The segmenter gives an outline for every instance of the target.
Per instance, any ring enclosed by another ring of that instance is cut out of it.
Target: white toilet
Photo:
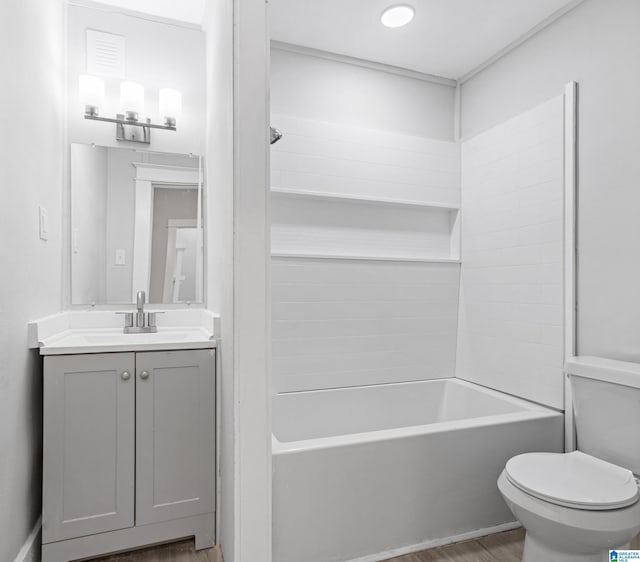
[[[508,506],[526,530],[523,562],[603,562],[609,560],[608,551],[628,548],[629,542],[640,530],[640,493],[639,489],[640,463],[640,365],[591,357],[578,357],[567,362],[566,368],[572,395],[578,450],[567,453],[527,453],[510,458],[498,480],[498,486]]]

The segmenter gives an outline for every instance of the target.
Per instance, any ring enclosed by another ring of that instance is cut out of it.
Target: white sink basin
[[[128,334],[122,333],[110,333],[86,334],[78,335],[91,345],[116,345],[136,343],[153,343],[176,342],[183,341],[193,335],[198,336],[198,332],[191,333],[186,331],[182,332],[172,331],[165,332],[145,333],[132,333]]]
[[[42,342],[41,351],[42,355],[53,354],[88,353],[125,351],[138,351],[168,349],[194,349],[215,347],[215,341],[210,333],[202,328],[194,327],[192,328],[160,328],[154,333],[140,333],[126,334],[120,329],[85,329],[67,330]]]

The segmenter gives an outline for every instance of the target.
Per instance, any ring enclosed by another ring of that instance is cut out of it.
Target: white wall
[[[272,561],[272,541],[271,376],[270,344],[271,340],[270,273],[269,129],[269,78],[268,3],[234,0],[234,179],[233,201],[234,205],[233,255],[234,267],[234,376],[237,393],[235,397],[237,482],[236,495],[237,518],[236,523],[237,548],[235,554],[237,562]]]
[[[640,35],[637,24],[640,19],[640,3],[636,0],[587,0],[572,11],[464,84],[462,88],[462,130],[464,135],[471,135],[515,115],[561,92],[568,81],[579,82],[578,153],[578,301],[577,328],[579,353],[640,362],[640,291],[640,262],[634,257],[640,254],[640,222],[637,218],[640,198],[637,181],[640,176],[640,141],[635,124],[640,122],[638,55],[640,51]]]
[[[205,221],[207,282],[206,299],[208,308],[221,314],[221,339],[217,348],[219,420],[218,428],[220,456],[218,471],[219,509],[217,514],[219,534],[217,538],[227,562],[239,561],[238,546],[240,538],[237,533],[236,454],[235,448],[236,436],[234,366],[233,214],[234,210],[233,193],[234,172],[233,163],[233,4],[225,0],[211,0],[206,3],[204,22],[206,37],[206,130],[205,179],[207,186],[205,193]]]
[[[458,344],[456,375],[464,379],[559,409],[563,408],[563,275],[564,97],[561,95],[462,143],[462,263]]]
[[[108,180],[108,152],[106,148],[75,144],[70,147],[71,168],[70,177],[71,203],[71,234],[72,240],[71,257],[72,261],[71,284],[75,302],[82,303],[105,303],[106,291],[106,236]]]
[[[183,153],[203,154],[205,145],[205,37],[201,30],[183,26],[167,24],[118,13],[117,8],[101,9],[70,5],[68,9],[67,81],[68,89],[68,134],[70,142],[91,143],[107,146],[126,145],[115,140],[115,125],[84,120],[84,108],[78,100],[78,76],[87,72],[86,61],[86,29],[92,29],[124,36],[126,43],[126,79],[139,82],[145,86],[145,117],[150,117],[154,123],[163,123],[158,112],[158,89],[164,87],[179,89],[183,95],[183,111],[175,132],[151,130],[151,145],[136,145],[150,150]],[[100,112],[102,116],[114,117],[119,111],[119,85],[124,78],[105,77],[105,106]]]
[[[8,562],[14,559],[39,516],[41,501],[41,384],[40,359],[34,350],[27,349],[27,322],[59,310],[61,302],[61,255],[62,145],[62,76],[63,12],[61,0],[0,2],[0,70],[6,79],[0,91],[0,127],[2,131],[0,138],[0,261],[2,268],[0,279],[0,437],[0,560]],[[38,205],[47,208],[49,220],[49,240],[45,242],[38,239]]]
[[[444,140],[453,140],[454,92],[453,87],[387,73],[371,69],[272,48],[271,53],[271,114],[281,114],[323,121],[337,122],[356,126],[393,131]],[[274,120],[271,125],[278,127],[278,123]]]
[[[221,0],[212,0],[206,3],[204,22],[207,41],[206,55],[207,97],[206,145],[207,219],[207,267],[210,274],[207,285],[208,307],[220,313],[222,334],[218,352],[220,370],[220,509],[218,513],[221,546],[226,562],[271,562],[271,419],[269,342],[270,338],[268,288],[269,261],[268,248],[269,233],[268,154],[268,81],[266,71],[268,65],[266,4]]]
[[[131,162],[143,162],[148,159],[129,150],[108,149],[108,186],[105,263],[106,267],[106,299],[103,303],[125,303],[132,302],[133,289],[132,284],[134,247],[135,215],[135,179],[136,171]],[[115,265],[115,254],[117,248],[125,251],[125,265]],[[74,293],[73,302],[79,304],[83,302],[76,300]]]

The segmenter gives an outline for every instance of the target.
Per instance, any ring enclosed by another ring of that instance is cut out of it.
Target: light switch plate
[[[41,240],[46,241],[48,240],[48,215],[47,210],[43,207],[39,205],[39,236]]]

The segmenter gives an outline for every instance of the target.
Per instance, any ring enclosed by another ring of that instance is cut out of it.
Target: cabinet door
[[[134,355],[129,353],[47,356],[44,361],[43,464],[43,542],[50,542],[130,527],[134,524],[135,383],[134,376]]]
[[[136,361],[136,524],[140,525],[206,513],[214,512],[215,452],[215,350],[182,351],[137,353]]]

